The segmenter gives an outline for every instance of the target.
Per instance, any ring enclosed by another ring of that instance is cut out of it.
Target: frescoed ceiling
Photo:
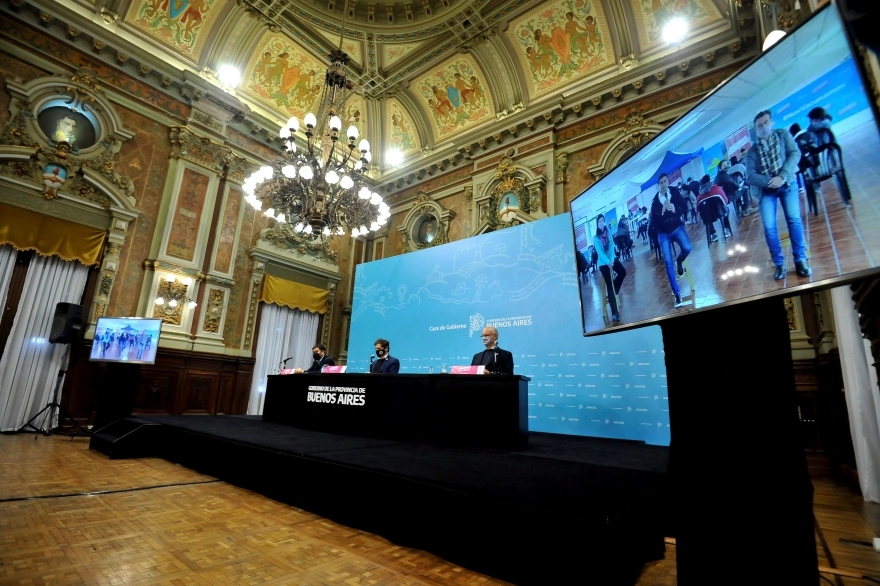
[[[161,61],[210,80],[223,64],[239,68],[242,80],[232,91],[249,107],[255,122],[268,128],[293,115],[300,116],[317,108],[329,52],[339,46],[344,16],[343,49],[350,55],[349,72],[358,94],[346,106],[346,118],[368,120],[371,143],[393,145],[408,157],[421,156],[472,132],[486,132],[513,112],[544,115],[547,105],[601,86],[610,91],[614,78],[651,77],[658,69],[675,68],[682,62],[676,54],[689,49],[697,57],[738,44],[740,39],[736,0],[438,0],[367,2],[356,0],[103,0],[92,5],[85,0],[68,0],[78,6],[82,28],[107,26],[97,32],[105,38],[115,34],[143,49],[145,61]],[[663,25],[674,16],[689,20],[689,36],[677,47],[664,46],[660,34]],[[21,0],[37,8],[55,4],[52,0]],[[109,5],[118,11],[118,21],[107,15]]]

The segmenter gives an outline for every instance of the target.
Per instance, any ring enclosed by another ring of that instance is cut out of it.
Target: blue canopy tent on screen
[[[643,192],[658,183],[660,175],[664,173],[670,175],[688,163],[702,154],[704,149],[701,147],[694,151],[681,153],[671,151],[667,151],[655,173],[646,181],[640,186]]]

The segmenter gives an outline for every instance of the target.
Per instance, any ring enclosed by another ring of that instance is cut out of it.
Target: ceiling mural
[[[350,126],[356,126],[360,134],[366,136],[367,129],[365,123],[366,105],[363,96],[356,94],[352,94],[345,103],[343,107],[344,112],[339,115],[343,122],[343,128],[346,129]]]
[[[358,65],[362,65],[364,61],[363,56],[363,44],[361,41],[345,38],[342,45],[342,49],[350,58],[352,62]],[[321,30],[316,31],[329,42],[331,47],[335,49],[339,47],[339,35]]]
[[[511,40],[524,71],[531,97],[538,97],[561,89],[561,84],[569,84],[615,63],[607,23],[598,0],[557,0],[546,3],[514,20],[506,33]]]
[[[382,61],[382,66],[387,69],[400,62],[403,57],[422,46],[422,43],[410,43],[406,44],[384,44],[381,49]]]
[[[293,114],[301,119],[308,112],[315,112],[319,102],[327,65],[318,60],[281,33],[268,33],[258,46],[245,68],[246,74],[241,84],[241,91],[263,105],[282,114],[284,119]]]
[[[396,149],[402,153],[405,158],[412,155],[420,153],[420,141],[413,118],[397,98],[386,99],[386,106],[384,115],[385,121],[385,140],[389,148]]]
[[[687,19],[689,30],[695,31],[709,24],[719,21],[724,18],[721,13],[711,0],[631,0],[636,18],[641,50],[645,51],[662,44],[662,27],[670,18],[679,17]]]
[[[135,0],[130,6],[124,21],[146,35],[187,58],[197,62],[202,51],[205,41],[218,14],[223,9],[223,3],[219,0]]]
[[[413,81],[412,86],[426,109],[430,114],[438,139],[448,138],[476,125],[481,122],[494,117],[495,108],[485,78],[471,55],[459,55],[449,60]]]

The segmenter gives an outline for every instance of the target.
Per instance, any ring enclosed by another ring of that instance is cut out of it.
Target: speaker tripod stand
[[[21,432],[30,429],[36,432],[35,441],[39,438],[39,434],[48,435],[59,432],[61,423],[68,420],[72,423],[72,429],[67,430],[71,440],[76,436],[83,437],[92,435],[78,423],[71,414],[58,402],[60,392],[70,354],[70,344],[66,344],[66,350],[61,362],[57,376],[52,398],[45,406],[16,432]],[[59,426],[53,429],[51,428],[56,412],[59,416]],[[42,416],[42,421],[39,427],[35,424]]]

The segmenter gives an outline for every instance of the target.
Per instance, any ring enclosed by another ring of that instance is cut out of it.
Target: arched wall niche
[[[537,175],[529,168],[515,164],[512,158],[514,153],[511,148],[501,159],[490,181],[485,184],[478,195],[474,198],[475,228],[471,235],[476,235],[526,223],[547,216],[542,207],[542,193],[548,181],[544,175]]]
[[[0,132],[0,201],[42,214],[103,230],[107,232],[97,286],[89,307],[87,335],[91,335],[98,317],[104,315],[120,265],[119,255],[131,225],[142,212],[137,208],[132,180],[114,169],[115,162],[122,144],[134,138],[134,133],[124,128],[121,118],[98,85],[94,71],[81,69],[73,74],[41,77],[24,84],[9,80],[6,85],[11,98],[8,121]]]

